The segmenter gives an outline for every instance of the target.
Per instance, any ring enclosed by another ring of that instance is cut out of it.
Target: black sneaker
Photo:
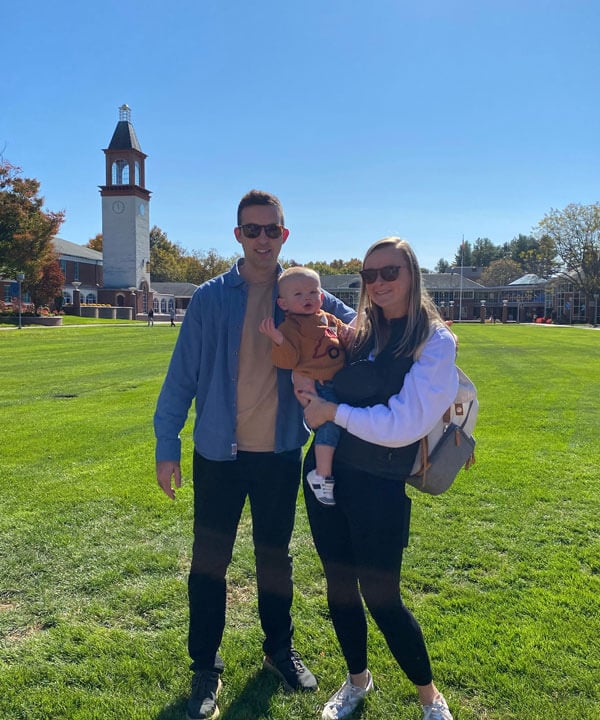
[[[300,691],[314,691],[318,690],[317,680],[304,664],[299,653],[292,648],[283,650],[272,656],[265,656],[263,663],[263,667],[278,676],[283,683],[284,688],[287,692]]]
[[[212,671],[201,671],[193,673],[191,695],[187,704],[187,720],[216,720],[219,716],[219,710],[216,703],[216,700],[222,687],[222,683],[219,673]]]

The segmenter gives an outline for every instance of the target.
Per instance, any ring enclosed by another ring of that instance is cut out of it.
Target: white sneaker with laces
[[[445,698],[440,694],[432,704],[423,705],[423,720],[453,720],[453,717],[449,709]]]
[[[319,502],[325,505],[332,506],[336,504],[333,496],[333,492],[335,484],[334,478],[332,476],[325,478],[317,474],[316,470],[312,470],[307,475],[307,482],[312,491]]]
[[[369,671],[369,679],[366,688],[362,688],[353,684],[348,674],[344,683],[337,692],[333,694],[325,704],[322,715],[322,720],[339,720],[350,716],[363,700],[367,694],[373,690],[373,679]]]

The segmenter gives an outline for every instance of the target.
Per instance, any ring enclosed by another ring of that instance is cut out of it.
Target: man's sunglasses
[[[398,278],[400,270],[407,266],[399,266],[389,265],[381,268],[373,269],[364,269],[359,272],[363,281],[367,284],[373,284],[377,279],[378,274],[383,281],[390,282],[395,280]]]
[[[238,226],[241,230],[246,238],[253,239],[259,237],[263,229],[267,238],[276,239],[281,237],[284,227],[283,225],[273,224],[262,225],[254,223],[249,223]]]

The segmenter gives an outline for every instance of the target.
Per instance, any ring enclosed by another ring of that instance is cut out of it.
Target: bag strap
[[[431,466],[429,462],[429,446],[428,435],[420,439],[418,452],[420,455],[421,466],[419,472],[415,475],[421,478],[422,487],[425,487],[427,472]]]
[[[455,415],[462,417],[462,424],[455,423],[459,428],[463,429],[467,422],[473,408],[474,403],[471,399],[471,401],[454,403],[455,411]],[[447,412],[449,417],[446,421],[446,413],[444,416],[444,422],[450,422],[451,416],[450,407]],[[466,415],[464,412],[464,406],[468,404],[468,409]]]

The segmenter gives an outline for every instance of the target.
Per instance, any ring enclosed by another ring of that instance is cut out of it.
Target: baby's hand
[[[338,332],[338,336],[340,341],[345,348],[349,348],[352,344],[354,340],[355,332],[355,328],[348,325],[342,325]]]
[[[259,332],[266,335],[271,338],[272,341],[279,345],[283,344],[283,334],[276,327],[274,321],[272,317],[268,317],[263,319],[259,325]]]

